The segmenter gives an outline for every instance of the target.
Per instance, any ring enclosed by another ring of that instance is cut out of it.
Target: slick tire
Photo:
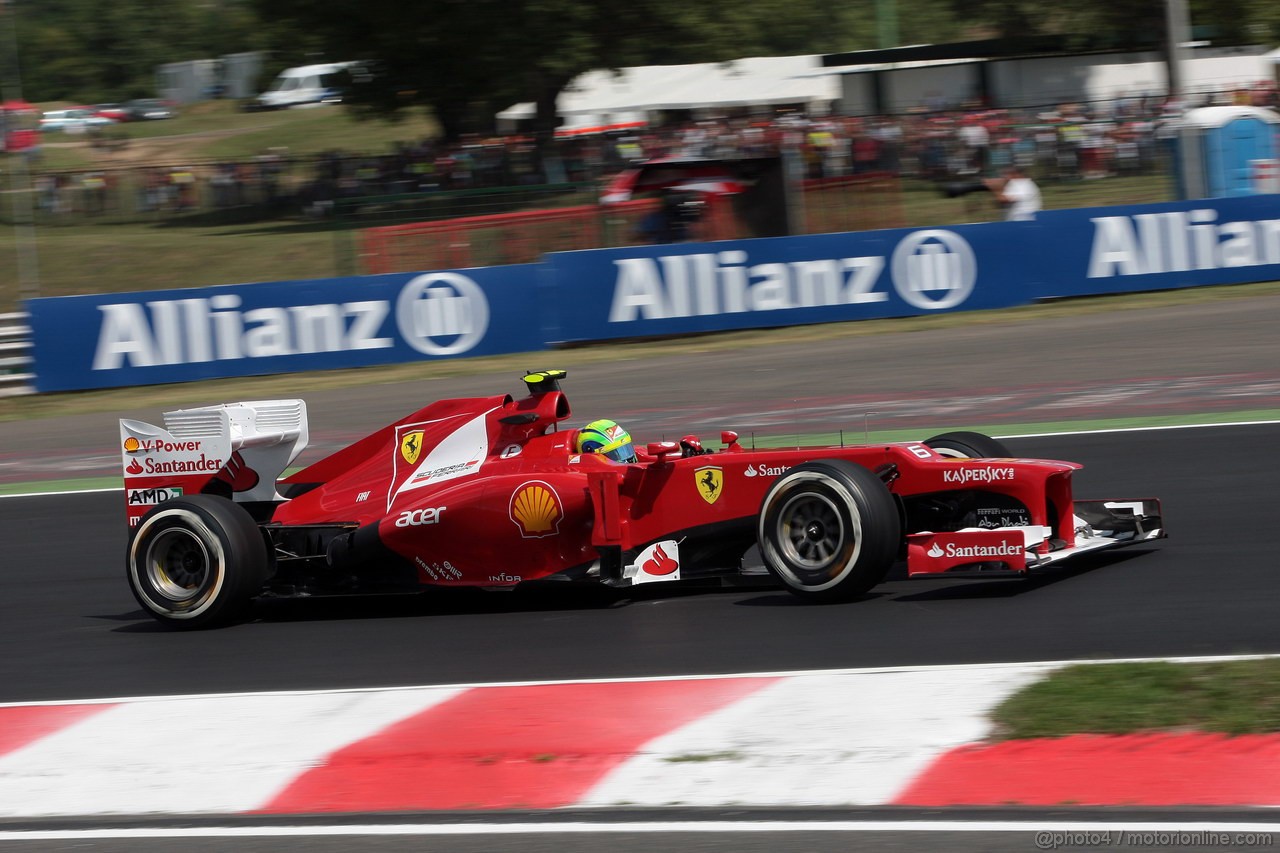
[[[255,595],[259,593],[268,574],[269,562],[265,542],[256,523],[244,508],[226,499],[209,495],[190,495],[171,500],[155,507],[142,518],[130,542],[127,557],[127,577],[134,596],[147,613],[170,628],[199,629],[228,624],[243,616]]]
[[[980,433],[967,431],[955,431],[938,435],[922,442],[927,446],[944,456],[955,458],[1007,458],[1012,455],[1002,442]]]
[[[841,459],[803,463],[787,471],[773,483],[762,501],[758,529],[758,545],[766,567],[796,596],[812,602],[845,601],[862,594],[882,581],[894,562],[901,543],[901,526],[895,501],[882,481],[867,469]]]

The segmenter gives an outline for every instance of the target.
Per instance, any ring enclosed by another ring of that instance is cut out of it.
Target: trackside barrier
[[[1280,280],[1280,195],[1263,195],[1158,204],[1042,212],[1034,221],[641,246],[552,253],[536,264],[150,292],[27,300],[38,392],[300,371],[539,350],[555,344],[919,315],[1014,306],[1051,298]]]
[[[32,371],[33,359],[31,355],[31,330],[26,313],[0,313],[0,397],[29,394],[34,392],[33,384],[35,376]]]
[[[902,227],[906,225],[901,182],[896,175],[872,172],[861,174],[801,180],[804,232],[814,234]]]
[[[365,270],[374,274],[408,270],[467,267],[536,262],[549,251],[585,250],[605,245],[624,245],[640,242],[642,219],[659,208],[660,201],[651,198],[606,205],[588,205],[466,217],[363,229],[360,233],[360,257]],[[743,230],[727,203],[712,203],[703,219],[692,226],[697,240],[723,240],[741,236]]]
[[[28,299],[33,335],[37,391],[42,392],[189,381],[201,379],[359,367],[422,360],[531,351],[545,348],[538,320],[537,266],[519,266],[237,285],[151,292]]]
[[[362,230],[360,254],[366,269],[373,274],[407,269],[460,268],[483,264],[524,263],[538,261],[548,244],[566,250],[591,248],[601,245],[606,223],[602,222],[602,209],[595,205],[453,218],[438,221],[374,227]],[[618,211],[623,216],[633,211]]]
[[[534,262],[548,253],[651,243],[643,219],[660,208],[660,200],[651,197],[607,204],[595,204],[459,217],[364,228],[358,233],[360,269],[371,274],[428,269],[485,266]],[[801,210],[791,225],[808,234],[859,231],[905,225],[900,180],[886,172],[800,180]],[[711,195],[697,220],[684,223],[690,240],[700,242],[745,239],[753,233],[728,198]]]

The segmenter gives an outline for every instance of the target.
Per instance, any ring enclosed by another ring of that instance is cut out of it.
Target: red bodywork
[[[415,566],[421,584],[464,586],[507,586],[599,564],[611,554],[634,554],[647,545],[668,540],[693,540],[713,552],[715,542],[741,541],[740,553],[754,544],[761,503],[772,482],[795,464],[817,459],[845,459],[873,471],[895,471],[888,484],[893,495],[906,496],[979,487],[1013,497],[1029,509],[1029,523],[1053,528],[1062,548],[1074,545],[1070,477],[1079,464],[1041,460],[947,458],[920,443],[747,450],[726,432],[722,449],[682,459],[679,445],[655,446],[635,464],[619,464],[574,450],[575,430],[559,428],[570,415],[568,400],[557,390],[514,400],[509,396],[439,401],[288,477],[283,484],[315,487],[276,507],[270,522],[284,526],[336,524],[375,526],[380,542]]]
[[[163,426],[125,419],[119,424],[129,537],[127,576],[137,602],[166,624],[195,629],[235,619],[253,599],[410,592],[429,587],[509,588],[529,581],[584,581],[620,588],[658,582],[701,581],[752,583],[770,578],[806,601],[849,601],[880,583],[903,557],[910,577],[1021,575],[1089,552],[1166,538],[1158,499],[1075,500],[1070,483],[1077,463],[1011,457],[999,440],[962,430],[912,442],[748,450],[727,430],[714,447],[695,436],[650,444],[630,463],[578,451],[570,406],[559,386],[564,370],[526,374],[527,394],[436,401],[283,479],[279,478],[308,446],[309,430],[305,401],[288,399],[234,403],[165,412]]]

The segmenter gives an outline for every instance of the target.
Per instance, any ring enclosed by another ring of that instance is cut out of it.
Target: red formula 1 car
[[[127,577],[138,602],[157,619],[177,627],[202,627],[235,619],[253,598],[403,591],[446,586],[501,588],[542,580],[590,581],[614,587],[751,574],[742,557],[757,545],[766,572],[801,598],[822,601],[852,598],[881,582],[894,562],[905,557],[910,576],[1021,574],[1082,553],[1165,537],[1158,500],[1077,501],[1071,491],[1074,463],[1010,457],[1000,442],[976,433],[950,433],[919,442],[756,450],[742,447],[735,432],[720,433],[721,449],[704,449],[696,438],[650,444],[634,463],[575,451],[576,430],[561,427],[572,412],[560,384],[563,370],[524,376],[529,395],[442,399],[287,477],[277,479],[307,444],[306,406],[299,400],[246,402],[167,413],[164,428],[129,420],[120,423],[130,538]]]

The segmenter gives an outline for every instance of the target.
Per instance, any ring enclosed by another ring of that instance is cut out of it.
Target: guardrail
[[[34,393],[33,383],[35,377],[31,370],[33,363],[31,352],[32,344],[32,334],[27,313],[0,313],[0,397],[21,395]]]

